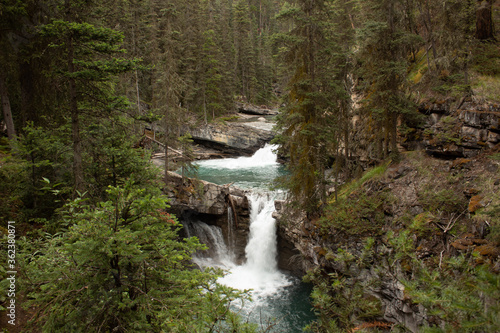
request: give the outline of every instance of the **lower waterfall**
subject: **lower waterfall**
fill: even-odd
[[[249,239],[245,251],[247,261],[244,265],[231,267],[229,274],[222,278],[219,282],[237,289],[251,289],[261,294],[271,294],[276,292],[277,288],[286,286],[292,283],[289,278],[278,270],[277,259],[276,221],[271,217],[274,210],[274,197],[268,194],[253,193],[249,196],[250,204],[250,221],[251,219]]]
[[[198,220],[185,220],[184,225],[188,236],[196,236],[210,248],[194,255],[194,262],[201,267],[213,266],[223,268],[228,274],[219,279],[219,283],[241,290],[251,290],[252,301],[237,305],[235,310],[251,322],[259,324],[263,330],[272,327],[268,332],[302,332],[303,327],[315,319],[309,300],[310,287],[302,283],[299,279],[279,270],[277,263],[277,226],[272,214],[274,210],[274,201],[280,193],[268,190],[266,185],[278,175],[280,166],[271,146],[267,145],[252,156],[229,159],[199,161],[198,177],[219,184],[234,182],[236,186],[252,191],[248,196],[250,207],[250,230],[245,251],[246,261],[241,265],[236,265],[232,251],[233,245],[225,243],[221,228]],[[230,229],[228,237],[230,244],[232,238]],[[232,217],[228,216],[230,225]]]

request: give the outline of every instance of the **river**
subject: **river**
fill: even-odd
[[[271,327],[267,332],[281,332],[286,333],[303,332],[302,328],[315,319],[310,303],[309,296],[312,288],[299,279],[279,270],[277,266],[277,249],[276,222],[272,215],[275,199],[284,196],[278,191],[270,191],[269,186],[273,179],[284,172],[283,168],[279,163],[271,145],[267,145],[250,157],[231,158],[198,162],[198,178],[218,184],[234,183],[234,186],[253,191],[248,197],[250,204],[250,231],[247,245],[245,249],[246,261],[241,265],[235,264],[230,248],[225,242],[219,227],[208,225],[202,221],[190,221],[185,224],[189,236],[196,236],[210,247],[209,251],[195,257],[196,263],[201,266],[218,266],[229,272],[218,282],[240,290],[251,289],[252,301],[237,305],[237,311],[246,319],[259,325],[261,330]]]

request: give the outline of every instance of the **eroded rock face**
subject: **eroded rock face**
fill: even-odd
[[[316,234],[314,223],[308,221],[304,213],[296,212],[287,212],[284,203],[280,203],[274,216],[279,222],[279,236],[293,245],[300,251],[300,256],[295,256],[284,269],[293,269],[304,272],[320,267],[325,272],[336,272],[345,278],[348,285],[352,281],[358,281],[365,286],[366,297],[376,297],[380,302],[384,320],[402,324],[412,332],[418,332],[420,327],[426,322],[426,312],[423,307],[413,304],[405,295],[405,288],[398,280],[396,271],[402,268],[386,267],[382,269],[384,263],[361,269],[355,264],[349,265],[340,261],[332,260],[329,256],[337,247],[341,248],[345,240],[340,241],[336,244],[331,242],[331,239],[326,241]],[[355,258],[361,257],[363,252],[363,243],[353,239],[349,243],[348,251]],[[374,250],[380,254],[389,251],[387,247],[381,244]],[[385,271],[387,275],[380,273]]]
[[[404,138],[403,146],[407,149],[411,150],[420,145],[419,142],[423,143],[424,149],[433,156],[447,158],[472,157],[480,153],[482,150],[491,148],[500,142],[500,106],[493,104],[479,104],[469,100],[464,100],[457,108],[453,108],[450,102],[444,101],[437,103],[420,105],[419,111],[427,116],[427,119],[423,129],[417,131],[415,137],[411,138]]]
[[[250,155],[262,147],[274,137],[274,134],[270,131],[245,125],[244,123],[229,123],[225,124],[209,124],[198,129],[191,131],[194,142],[217,149],[227,154],[246,155]]]
[[[288,224],[280,224],[280,219],[283,223],[286,206],[286,202],[283,200],[275,200],[275,211],[273,214],[273,218],[275,218],[278,224],[277,234],[278,232],[278,267],[283,270],[288,271],[292,274],[298,276],[303,276],[308,270],[314,267],[307,264],[311,262],[307,258],[304,258],[304,253],[308,252],[304,249],[310,245],[306,238],[301,238],[302,235],[300,231],[295,228],[289,227]],[[298,212],[292,217],[287,215],[288,221],[292,220],[302,225],[306,224],[307,220],[302,212]]]
[[[242,262],[245,257],[245,249],[248,237],[250,220],[249,209],[249,204],[246,192],[238,188],[227,185],[219,185],[205,181],[193,179],[181,176],[173,172],[169,172],[169,186],[163,190],[170,200],[169,204],[171,212],[175,213],[180,219],[186,215],[195,216],[206,223],[219,226],[221,228],[227,244],[231,226],[230,219],[234,220],[232,233],[235,238],[234,244],[235,246],[234,250],[237,261]]]

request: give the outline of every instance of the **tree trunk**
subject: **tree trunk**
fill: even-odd
[[[391,122],[390,126],[391,138],[391,152],[393,156],[398,156],[399,152],[397,144],[397,122],[398,118],[396,113],[392,111],[391,116]]]
[[[167,133],[165,133],[165,138],[166,136],[165,143],[164,152],[165,156],[165,160],[164,164],[165,170],[164,175],[165,179],[165,183],[168,184],[168,170],[169,166],[168,159],[168,141],[167,137],[168,137]]]
[[[5,123],[7,128],[7,132],[9,140],[14,140],[16,136],[16,133],[14,125],[13,120],[8,92],[5,83],[4,77],[0,75],[0,97],[1,95],[3,114]]]
[[[492,17],[492,4],[485,0],[480,5],[476,12],[476,38],[480,40],[495,40],[494,33],[494,29]]]
[[[35,102],[35,88],[34,84],[35,80],[33,67],[31,63],[27,61],[24,61],[19,64],[19,77],[21,100],[19,111],[20,111],[20,123],[25,124],[29,121],[33,121],[36,126],[38,122],[37,112],[38,114],[40,112],[39,108],[34,108]]]
[[[79,111],[77,101],[76,83],[74,78],[70,76],[69,81],[70,104],[72,129],[73,151],[73,170],[75,190],[82,193],[84,188],[83,180],[82,151],[79,118]],[[74,53],[73,38],[71,35],[68,39],[68,69],[69,73],[74,73],[75,71],[73,60],[74,60]]]

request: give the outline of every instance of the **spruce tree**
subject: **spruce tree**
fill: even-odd
[[[25,274],[23,290],[29,290],[28,305],[34,305],[36,310],[32,325],[44,332],[92,332],[97,331],[120,332],[132,331],[149,332],[197,332],[223,329],[228,327],[249,329],[249,325],[243,324],[229,309],[229,303],[242,293],[217,285],[214,280],[220,275],[209,270],[203,271],[191,267],[190,260],[192,253],[203,247],[195,237],[180,241],[177,232],[180,226],[175,217],[163,212],[167,206],[165,198],[161,196],[158,184],[151,186],[136,186],[134,176],[119,186],[110,186],[107,191],[109,200],[101,202],[94,206],[82,205],[83,199],[79,198],[69,203],[62,212],[62,217],[69,227],[66,232],[51,235],[47,234],[36,243],[24,245],[23,270]]]
[[[250,102],[252,102],[255,96],[257,80],[255,70],[256,65],[255,60],[255,52],[252,41],[253,41],[253,34],[249,8],[247,0],[238,0],[234,6],[234,32],[235,64],[238,89],[240,89],[240,95]]]
[[[81,118],[82,111],[91,116],[125,107],[123,99],[112,95],[110,81],[113,76],[132,69],[134,62],[113,56],[121,52],[122,34],[112,29],[97,26],[83,21],[81,15],[86,8],[82,8],[77,4],[65,2],[63,19],[55,19],[51,22],[41,27],[40,35],[48,40],[50,48],[54,50],[54,55],[62,60],[53,70],[65,86],[66,108],[69,112],[71,121],[73,150],[73,170],[75,190],[83,193],[84,187],[84,174],[82,161],[83,155],[81,129],[82,131]]]
[[[350,47],[348,27],[342,24],[342,2],[331,3],[326,1],[300,1],[297,7],[292,7],[281,13],[281,19],[293,20],[295,26],[288,34],[275,37],[284,41],[286,49],[285,58],[290,69],[294,73],[289,83],[290,91],[285,101],[286,106],[280,115],[279,124],[283,131],[279,141],[290,157],[289,166],[291,174],[287,185],[300,206],[310,213],[316,212],[326,199],[326,182],[325,173],[330,156],[338,155],[341,145],[341,133],[348,133],[350,113],[348,69]],[[347,152],[348,138],[346,135],[344,146]],[[344,35],[339,33],[342,29],[346,29]]]
[[[382,158],[388,155],[389,151],[395,155],[398,155],[397,138],[397,124],[400,117],[414,112],[411,108],[411,103],[406,94],[407,79],[406,78],[408,57],[412,44],[419,41],[418,37],[405,29],[404,21],[405,3],[395,0],[386,0],[382,1],[362,1],[358,2],[361,26],[357,31],[357,37],[359,48],[357,58],[360,64],[359,74],[363,80],[365,97],[363,103],[368,115],[376,125],[374,134],[377,148],[377,157]]]

